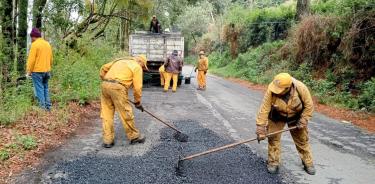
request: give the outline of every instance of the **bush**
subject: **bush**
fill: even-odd
[[[257,46],[269,41],[269,42],[277,40],[286,38],[288,29],[290,28],[294,20],[295,11],[294,6],[288,6],[280,5],[282,6],[259,9],[258,8],[250,9],[246,7],[240,6],[234,6],[225,16],[226,25],[232,23],[238,27],[240,31],[239,38],[239,48],[240,52],[246,52],[249,47]]]
[[[359,97],[359,107],[361,108],[365,108],[370,111],[375,112],[375,77],[373,77],[373,78],[365,83],[362,87],[362,92],[360,96]]]
[[[4,161],[10,158],[10,155],[8,151],[6,150],[0,150],[0,160],[3,161]]]
[[[29,135],[21,135],[16,138],[18,143],[19,144],[21,145],[23,149],[27,150],[31,150],[37,147],[37,143],[34,137]]]

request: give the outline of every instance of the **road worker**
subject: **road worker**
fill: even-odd
[[[161,86],[164,86],[165,80],[165,68],[163,64],[161,67],[159,67],[160,78]]]
[[[32,41],[30,51],[27,62],[26,71],[27,72],[26,76],[32,78],[34,88],[35,96],[39,102],[39,106],[43,109],[50,111],[52,105],[50,99],[49,93],[48,82],[50,78],[50,73],[52,66],[53,58],[51,45],[45,40],[41,37],[41,33],[38,28],[33,28],[30,34]]]
[[[198,85],[197,91],[198,90],[205,90],[206,88],[206,76],[208,68],[208,59],[205,55],[204,51],[200,51],[199,54],[199,59],[196,66],[195,71],[196,73],[198,69],[197,77]]]
[[[178,78],[179,74],[182,70],[183,62],[182,58],[178,56],[178,51],[176,50],[174,50],[170,56],[167,59],[164,64],[165,68],[165,77],[164,92],[167,92],[169,88],[171,79],[173,79],[173,81],[172,92],[176,92],[177,88]]]
[[[102,90],[101,101],[101,114],[103,130],[103,147],[107,148],[111,148],[114,144],[115,131],[114,130],[114,114],[116,110],[118,112],[122,121],[127,137],[131,144],[141,143],[145,142],[145,138],[135,126],[134,117],[132,107],[128,99],[128,90],[133,87],[134,100],[134,104],[137,109],[143,111],[143,107],[141,103],[143,76],[143,70],[148,70],[147,65],[147,58],[143,54],[138,56],[118,59],[104,65],[102,67],[100,71],[100,76],[103,81],[101,85]]]
[[[256,132],[258,140],[263,140],[266,138],[266,134],[281,130],[283,129],[286,123],[290,127],[297,126],[297,129],[290,130],[290,132],[302,162],[304,169],[308,174],[313,175],[316,173],[313,163],[311,149],[309,144],[308,127],[307,129],[308,122],[311,118],[313,113],[313,103],[312,98],[308,89],[303,83],[293,78],[287,73],[280,73],[274,77],[274,80],[269,85],[264,97],[263,102],[257,115],[256,124],[257,127]],[[277,173],[279,169],[281,148],[281,134],[277,134],[272,136],[268,137],[268,163],[267,168],[269,173]]]

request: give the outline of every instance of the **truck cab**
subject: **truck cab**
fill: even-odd
[[[164,64],[167,58],[174,50],[178,51],[179,55],[183,60],[184,56],[184,38],[180,32],[166,33],[152,33],[144,31],[136,31],[135,33],[130,35],[129,44],[129,55],[133,56],[141,54],[145,54],[148,60],[147,66],[149,70],[148,72],[144,72],[144,83],[148,85],[160,84],[159,67]],[[178,85],[180,85],[182,80],[182,74],[179,75]]]

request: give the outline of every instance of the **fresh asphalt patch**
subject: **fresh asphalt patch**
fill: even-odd
[[[57,163],[54,169],[47,175],[54,176],[57,174],[62,177],[50,177],[49,181],[53,183],[73,183],[77,184],[82,183],[226,183],[270,183],[274,184],[286,182],[280,175],[272,175],[267,173],[265,161],[253,154],[249,148],[245,146],[240,146],[194,159],[185,161],[181,169],[183,174],[177,176],[175,168],[180,156],[185,156],[233,142],[230,138],[221,136],[210,130],[201,126],[198,122],[190,120],[181,121],[175,122],[175,126],[188,135],[190,141],[181,143],[173,138],[173,131],[167,128],[162,129],[160,135],[159,144],[157,144],[142,156],[127,156],[123,157],[115,156],[90,154],[85,156],[79,157],[73,160]]]

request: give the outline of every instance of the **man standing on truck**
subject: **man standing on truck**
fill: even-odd
[[[161,26],[157,18],[156,19],[156,15],[153,15],[152,19],[150,23],[150,27],[149,31],[153,33],[161,33]]]
[[[259,140],[264,140],[267,133],[275,132],[283,129],[286,123],[290,127],[297,126],[297,129],[289,130],[291,134],[305,170],[309,175],[314,175],[316,171],[313,165],[313,162],[311,150],[309,143],[308,129],[307,128],[308,122],[312,116],[314,105],[309,90],[303,83],[293,78],[287,73],[280,73],[274,77],[274,80],[269,85],[264,97],[263,102],[257,116],[256,123],[257,128],[256,133]],[[281,144],[280,142],[281,134],[277,134],[272,136],[268,137],[268,164],[267,166],[268,172],[273,174],[278,172],[280,162]]]
[[[178,77],[180,72],[182,71],[183,62],[182,58],[178,56],[178,51],[176,50],[174,50],[170,56],[167,59],[164,64],[165,68],[165,77],[164,92],[167,92],[169,88],[171,79],[172,77],[173,81],[172,92],[176,92],[177,88]]]
[[[205,55],[204,51],[200,51],[199,54],[199,59],[196,66],[195,71],[196,73],[198,69],[197,77],[198,85],[197,91],[198,90],[205,90],[206,88],[206,76],[208,68],[208,59]]]
[[[102,92],[101,99],[101,114],[103,129],[103,147],[107,148],[111,148],[114,144],[115,131],[114,130],[114,114],[116,110],[118,112],[122,121],[127,137],[131,144],[141,143],[145,142],[145,137],[139,133],[139,131],[135,126],[134,117],[131,104],[128,100],[128,91],[132,86],[134,95],[134,104],[137,109],[143,111],[143,108],[141,104],[143,78],[143,70],[148,70],[147,65],[147,58],[143,54],[135,57],[123,58],[115,60],[102,66],[100,72],[100,76],[103,81],[101,85]]]

